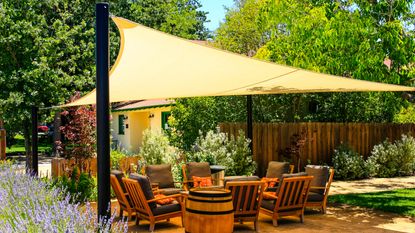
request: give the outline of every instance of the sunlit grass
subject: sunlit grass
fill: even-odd
[[[16,135],[15,138],[14,136],[15,142],[10,148],[6,147],[6,154],[23,154],[25,153],[24,138],[22,135]],[[47,142],[47,140],[43,139],[41,140],[39,140],[38,146],[38,150],[41,154],[42,153],[51,149],[51,143]]]
[[[346,194],[329,196],[329,202],[334,203],[339,203],[352,205],[364,207],[390,212],[401,214],[407,216],[415,217],[415,187],[410,189],[400,189],[391,191],[370,193],[356,194]]]

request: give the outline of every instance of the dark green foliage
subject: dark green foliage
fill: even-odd
[[[94,191],[96,185],[93,178],[87,173],[79,173],[79,171],[75,166],[70,177],[62,176],[54,180],[52,185],[60,188],[67,191],[71,196],[74,203],[80,202],[82,203],[89,200],[94,197]]]
[[[95,1],[87,0],[53,0],[47,1],[29,0],[23,1],[1,0],[0,8],[0,114],[4,121],[9,134],[23,133],[28,146],[30,131],[30,110],[32,106],[47,107],[63,104],[77,91],[85,93],[93,89],[95,76],[94,49]],[[122,0],[110,2],[110,10],[113,15],[127,18],[168,33],[191,39],[206,39],[206,30],[202,23],[206,21],[205,12],[198,10],[200,3],[196,0],[181,0],[165,1],[143,0],[135,1]],[[119,40],[118,32],[115,25],[111,23],[110,35],[111,61],[114,62],[118,54]],[[41,110],[41,121],[53,115],[49,110]]]
[[[328,200],[332,203],[338,203],[358,206],[370,208],[383,211],[401,214],[406,216],[415,217],[415,188],[409,189],[400,189],[392,191],[381,192],[371,193],[355,194],[335,195],[329,196]]]

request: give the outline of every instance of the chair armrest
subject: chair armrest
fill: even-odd
[[[263,195],[264,197],[268,197],[267,198],[276,200],[278,197],[274,195],[267,193],[264,192]]]
[[[155,202],[159,200],[170,198],[181,198],[182,196],[182,194],[175,194],[173,195],[166,196],[164,197],[156,198],[148,200],[146,201],[149,203]]]

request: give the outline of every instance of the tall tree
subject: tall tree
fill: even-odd
[[[10,134],[23,131],[26,143],[26,152],[30,152],[30,106],[47,107],[63,104],[76,91],[87,92],[94,88],[95,67],[94,62],[94,31],[95,1],[87,0],[52,0],[46,1],[28,0],[24,1],[2,0],[0,6],[0,113]],[[154,28],[186,38],[197,39],[202,39],[206,37],[206,30],[203,24],[206,20],[206,14],[198,10],[200,3],[196,0],[183,0],[161,1],[140,0],[136,1],[122,0],[113,2],[110,9],[114,15],[125,17]],[[115,60],[119,44],[118,32],[112,23],[111,34],[111,61]],[[51,115],[47,110],[42,110],[44,115]]]

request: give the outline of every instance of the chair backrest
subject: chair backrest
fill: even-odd
[[[288,162],[284,162],[270,161],[268,164],[268,166],[266,176],[268,178],[281,178],[282,174],[285,174],[290,172],[290,165]]]
[[[277,199],[275,205],[275,211],[281,212],[286,211],[293,209],[299,209],[304,208],[305,202],[306,202],[310,186],[310,183],[313,178],[312,176],[305,176],[287,177],[289,178],[283,176],[282,180],[279,187],[277,194]]]
[[[305,168],[305,172],[309,175],[313,176],[314,177],[310,185],[312,187],[319,187],[323,188],[323,187],[327,188],[327,185],[329,181],[330,175],[330,167],[326,166],[308,165]],[[313,189],[312,191],[317,193],[324,194],[326,191],[326,189]]]
[[[126,178],[122,178],[123,181],[132,201],[134,206],[135,210],[141,214],[148,215],[152,215],[152,211],[142,190],[140,184],[137,180],[133,179]]]
[[[225,188],[231,190],[234,210],[234,218],[243,217],[252,217],[257,218],[259,211],[259,203],[261,203],[265,185],[265,182],[257,181],[228,181]]]
[[[151,183],[157,183],[159,188],[172,188],[174,187],[174,183],[173,176],[171,170],[171,165],[169,164],[163,164],[159,165],[149,165],[145,167],[145,171],[146,175],[150,178]]]
[[[182,168],[183,175],[184,179],[184,182],[187,183],[187,184],[189,188],[192,187],[193,187],[193,183],[188,183],[186,182],[193,179],[192,178],[193,176],[202,177],[211,177],[211,173],[210,166],[208,162],[190,162],[188,163],[183,165]]]
[[[117,199],[120,205],[127,208],[131,208],[130,204],[125,194],[125,192],[122,188],[116,176],[112,174],[110,176],[110,182],[111,186],[113,189]]]

